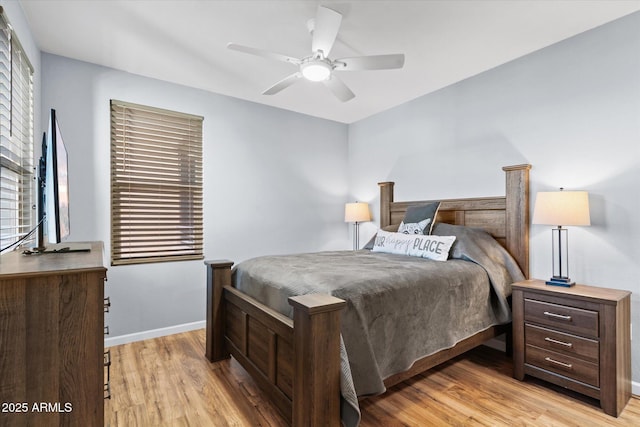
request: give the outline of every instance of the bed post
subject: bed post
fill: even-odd
[[[391,216],[390,205],[394,200],[394,196],[393,192],[394,188],[394,182],[380,182],[378,184],[380,188],[380,228],[391,225]]]
[[[510,166],[502,167],[506,174],[506,241],[507,249],[512,255],[517,262],[526,278],[530,277],[529,276],[529,171],[532,165],[526,164]]]
[[[297,427],[318,426],[340,426],[340,313],[346,305],[346,301],[324,294],[309,294],[289,298],[289,304],[294,308],[294,361],[292,411],[292,425]]]
[[[224,323],[223,300],[223,287],[231,285],[231,268],[234,262],[226,260],[213,260],[204,262],[207,267],[207,300],[206,323],[206,358],[211,362],[217,361],[228,358],[229,354],[224,343]]]

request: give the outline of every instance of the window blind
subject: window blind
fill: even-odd
[[[112,265],[197,259],[203,259],[202,168],[202,117],[119,101],[111,99],[111,247]]]
[[[24,51],[2,11],[0,6],[0,248],[4,248],[25,237],[35,225],[35,190],[33,158],[33,69]]]

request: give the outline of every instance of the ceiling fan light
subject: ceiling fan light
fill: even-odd
[[[331,74],[331,66],[325,62],[321,61],[316,61],[312,62],[308,62],[301,65],[301,72],[303,76],[308,80],[316,82],[327,80]]]

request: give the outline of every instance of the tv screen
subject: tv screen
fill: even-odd
[[[47,239],[49,243],[59,243],[65,240],[69,236],[70,230],[69,207],[68,166],[67,153],[57,120],[55,110],[52,109],[50,115],[47,136],[45,192],[45,204]]]

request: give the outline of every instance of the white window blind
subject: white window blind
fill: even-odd
[[[202,117],[113,100],[111,104],[111,217],[112,224],[111,251],[113,265],[197,259],[203,259],[202,168]]]
[[[35,225],[35,190],[33,158],[33,69],[24,51],[2,11],[0,6],[0,248],[5,248],[25,237]]]

